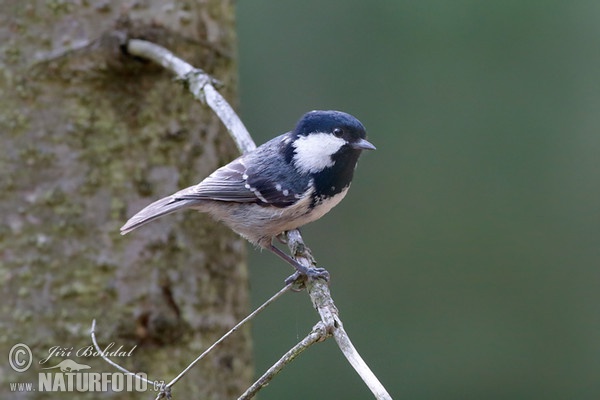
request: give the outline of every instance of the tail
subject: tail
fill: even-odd
[[[120,229],[121,235],[124,235],[137,228],[162,216],[182,209],[191,207],[198,204],[200,201],[196,199],[183,199],[176,197],[177,193],[175,195],[169,196],[159,200],[149,205],[130,218]]]

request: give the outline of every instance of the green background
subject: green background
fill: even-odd
[[[444,1],[240,0],[237,7],[242,116],[258,144],[293,127],[300,115],[311,109],[341,109],[360,118],[378,150],[363,155],[348,197],[326,217],[303,229],[304,237],[322,266],[332,274],[331,289],[350,336],[370,366],[395,399],[600,399],[600,267],[599,240],[600,116],[600,1]],[[262,392],[261,399],[371,398],[370,394],[331,340],[306,351]],[[261,373],[309,331],[318,318],[305,293],[289,295],[254,321],[257,373]],[[255,306],[279,289],[290,269],[270,254],[250,251],[252,296]]]

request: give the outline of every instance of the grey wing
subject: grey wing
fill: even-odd
[[[182,209],[193,207],[206,200],[219,200],[224,201],[247,202],[256,201],[256,196],[244,187],[243,179],[245,172],[245,168],[240,159],[237,159],[216,171],[200,183],[177,192],[169,196],[156,201],[146,207],[130,218],[120,230],[122,235],[124,235],[133,230],[160,217]]]
[[[178,199],[199,200],[209,200],[224,201],[244,203],[256,203],[259,199],[255,193],[247,183],[247,170],[242,157],[241,157],[218,169],[197,185],[175,194]]]
[[[261,170],[248,169],[244,162],[245,158],[241,157],[220,168],[197,185],[189,187],[157,201],[144,208],[127,221],[121,229],[121,234],[123,235],[153,220],[170,213],[183,209],[196,206],[207,200],[242,203],[253,203],[265,206],[284,207],[295,203],[304,191],[305,185],[295,182],[293,187],[287,187],[277,182],[277,176],[269,172],[268,168]]]
[[[284,207],[296,203],[307,186],[294,182],[294,186],[287,186],[283,183],[285,175],[273,173],[269,165],[261,165],[255,168],[246,166],[244,157],[240,157],[216,171],[199,184],[184,193],[173,195],[182,200],[210,200],[243,203],[253,203],[265,206]]]

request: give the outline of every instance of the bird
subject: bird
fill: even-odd
[[[322,268],[307,268],[275,246],[272,241],[283,233],[300,227],[321,218],[342,200],[348,192],[359,157],[363,150],[376,150],[375,146],[366,140],[366,129],[357,118],[345,112],[332,110],[314,110],[303,115],[292,130],[274,138],[219,168],[199,183],[156,201],[147,206],[130,218],[120,229],[122,236],[162,216],[184,209],[193,209],[207,213],[230,228],[256,246],[270,251],[291,265],[300,275],[329,278],[328,273]]]

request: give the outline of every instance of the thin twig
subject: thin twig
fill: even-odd
[[[167,387],[171,387],[180,379],[197,363],[201,360],[217,346],[238,329],[247,322],[254,318],[258,314],[280,297],[292,288],[293,282],[284,287],[261,305],[222,336],[193,361],[176,377],[165,386]]]
[[[390,395],[362,358],[350,340],[350,339],[343,327],[341,320],[337,319],[337,327],[333,331],[334,338],[345,357],[372,392],[376,399],[388,400],[392,399]]]
[[[144,377],[140,375],[131,372],[125,368],[116,363],[107,357],[101,350],[97,342],[95,332],[96,322],[95,318],[92,322],[92,325],[90,333],[94,347],[105,361],[119,370],[151,385],[154,387],[157,387],[158,381],[151,381]],[[165,398],[171,399],[170,388],[162,383],[160,386],[159,391],[155,399],[157,400],[167,397]]]
[[[193,361],[179,374],[167,384],[163,384],[157,398],[158,399],[166,396],[169,397],[171,387],[178,381],[195,365],[214,349],[219,344],[245,324],[252,319],[280,297],[287,292],[293,287],[294,283],[292,282],[281,289],[262,304],[223,335]],[[152,385],[155,385],[156,381],[151,381],[141,376],[131,372],[110,359],[102,352],[97,342],[95,334],[96,321],[94,318],[90,333],[94,346],[98,352],[105,361],[119,370],[136,378]]]
[[[99,346],[96,337],[95,332],[96,322],[95,318],[92,322],[92,326],[90,332],[93,344],[98,353],[101,357],[103,359],[108,363],[119,370],[123,372],[149,384],[154,386],[155,382],[151,381],[144,377],[130,371],[116,363],[106,356]]]
[[[315,343],[325,340],[329,335],[325,326],[320,320],[308,335],[301,341],[289,350],[252,385],[237,399],[240,400],[245,400],[253,398],[264,386],[268,385],[271,380],[288,364],[294,360],[298,355]]]

